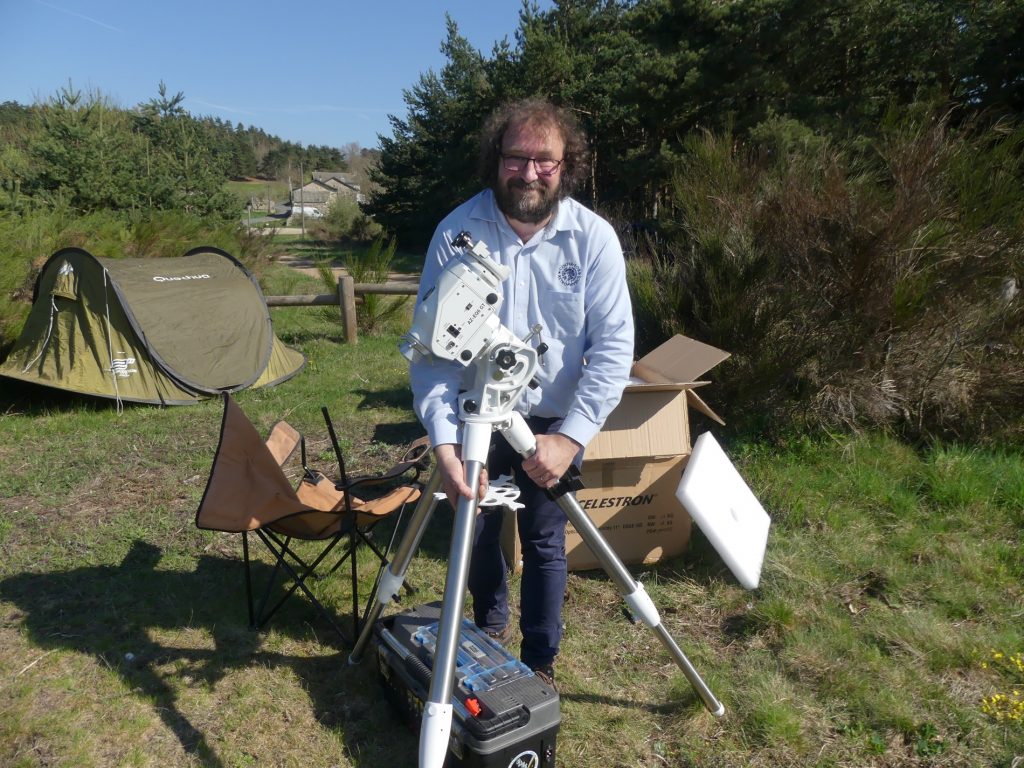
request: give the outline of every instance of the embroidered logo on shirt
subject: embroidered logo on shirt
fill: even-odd
[[[581,276],[581,269],[579,265],[575,263],[566,263],[559,267],[557,275],[561,284],[566,287],[574,287],[579,283]]]

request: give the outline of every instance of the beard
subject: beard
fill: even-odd
[[[519,178],[511,178],[503,185],[499,179],[494,185],[493,189],[499,210],[508,217],[524,223],[537,224],[546,220],[556,210],[559,200],[559,186],[549,187],[538,181],[528,183]]]

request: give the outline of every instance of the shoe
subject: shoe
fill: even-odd
[[[511,625],[506,625],[503,629],[495,631],[488,630],[484,630],[485,634],[504,648],[507,648],[508,643],[511,641],[513,631]]]
[[[534,674],[547,685],[557,692],[558,688],[555,682],[555,674],[553,664],[549,664],[535,667],[532,667]]]

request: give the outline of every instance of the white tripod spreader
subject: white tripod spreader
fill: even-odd
[[[477,489],[494,430],[499,431],[516,451],[526,458],[536,451],[536,440],[521,414],[514,410],[526,387],[531,385],[544,345],[537,349],[517,338],[497,318],[502,296],[497,289],[510,270],[492,261],[483,243],[473,244],[466,232],[452,242],[463,251],[447,263],[436,284],[422,299],[411,331],[405,337],[402,350],[407,357],[428,356],[475,366],[474,386],[459,397],[459,417],[463,423],[462,454],[467,486]],[[451,701],[461,620],[478,502],[475,496],[458,500],[451,539],[447,574],[430,687],[421,722],[419,768],[441,768],[448,749],[453,709]],[[634,618],[651,628],[679,666],[706,707],[714,716],[724,715],[724,706],[718,701],[664,627],[657,610],[641,584],[636,582],[570,492],[575,487],[568,474],[550,493],[616,585]],[[385,605],[398,597],[408,567],[434,510],[441,472],[435,470],[396,550],[394,560],[383,569],[375,600],[351,654],[349,663],[358,663]]]

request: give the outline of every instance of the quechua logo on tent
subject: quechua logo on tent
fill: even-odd
[[[155,275],[152,280],[156,282],[169,282],[195,280],[207,279],[211,279],[210,274],[200,274],[196,275],[168,276]]]

